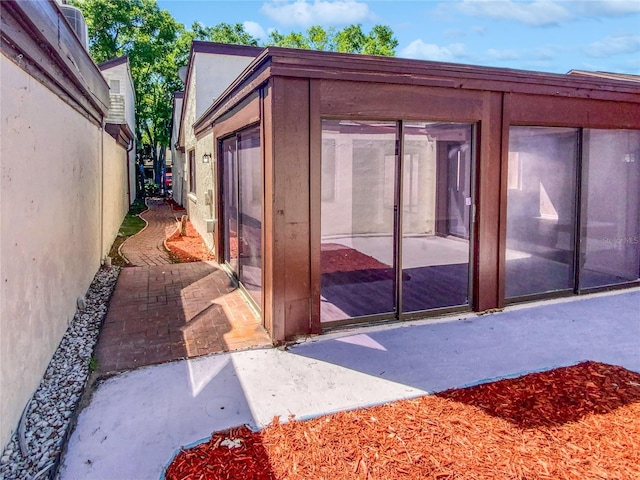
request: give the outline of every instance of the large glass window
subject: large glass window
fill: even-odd
[[[571,289],[575,287],[574,276],[576,209],[576,182],[578,129],[535,127],[511,127],[509,134],[509,168],[508,181],[505,297],[510,298]]]
[[[585,130],[583,144],[582,230],[581,253],[580,288],[600,287],[640,279],[640,131],[626,130]]]
[[[394,204],[396,123],[392,122],[359,121],[355,122],[324,120],[323,125],[321,231],[321,318],[323,322],[394,312],[395,308],[394,237]]]
[[[469,304],[470,211],[472,203],[471,180],[471,152],[472,126],[467,124],[429,123],[410,123],[404,125],[403,158],[402,245],[402,311],[409,312]]]
[[[321,322],[340,321],[369,316],[397,317],[403,314],[439,308],[469,305],[469,265],[472,194],[472,126],[468,124],[324,120],[322,133],[321,244]]]
[[[222,167],[223,171],[222,180],[222,190],[223,202],[222,202],[224,229],[224,258],[234,272],[238,272],[238,196],[237,153],[236,136],[226,139],[222,143]]]
[[[259,306],[261,302],[262,266],[262,167],[259,128],[255,128],[238,134],[238,164],[239,206],[238,250],[239,260],[239,279]]]
[[[224,260],[236,274],[238,279],[259,306],[261,305],[262,265],[262,163],[259,128],[253,128],[239,133],[222,141],[221,146],[222,166],[222,204],[224,247]]]

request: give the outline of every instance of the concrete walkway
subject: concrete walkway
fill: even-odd
[[[172,264],[171,258],[164,246],[164,240],[174,233],[177,227],[176,218],[171,206],[162,199],[147,199],[146,203],[149,209],[139,215],[147,222],[146,228],[137,234],[127,239],[121,246],[121,252],[131,265],[140,266],[161,265]]]
[[[366,328],[324,336],[288,349],[263,349],[216,355],[140,369],[108,379],[97,388],[90,404],[80,415],[61,468],[61,479],[158,479],[164,466],[181,446],[209,437],[212,432],[241,424],[263,426],[277,414],[285,421],[290,414],[302,418],[404,398],[577,363],[588,360],[617,365],[640,372],[640,289],[507,309],[501,313],[436,322],[416,322],[388,327]]]

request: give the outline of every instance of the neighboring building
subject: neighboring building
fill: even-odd
[[[209,247],[213,247],[213,229],[216,211],[214,189],[213,137],[209,135],[196,137],[192,126],[211,104],[263,49],[255,47],[222,44],[198,41],[194,41],[191,47],[178,135],[177,148],[185,153],[186,167],[183,173],[187,183],[183,185],[183,205],[187,210],[191,222]]]
[[[640,90],[637,83],[625,79],[541,73],[390,58],[271,48],[266,48],[197,120],[186,119],[182,125],[192,125],[197,140],[195,162],[201,164],[201,152],[213,152],[217,225],[214,236],[218,261],[234,274],[250,300],[261,312],[265,326],[275,341],[347,324],[403,320],[463,311],[483,312],[517,302],[640,285]]]
[[[18,423],[22,410],[37,387],[51,358],[76,311],[76,299],[85,294],[102,260],[108,253],[127,208],[123,192],[127,192],[126,147],[104,131],[110,100],[106,81],[56,3],[51,1],[4,2],[0,3],[2,43],[0,58],[0,113],[1,209],[0,270],[2,280],[0,290],[0,444],[5,445]]]
[[[186,198],[185,188],[186,178],[185,173],[186,169],[185,160],[184,149],[179,147],[178,143],[178,139],[181,122],[182,107],[184,95],[184,92],[175,92],[173,98],[171,136],[170,144],[172,160],[172,198],[180,205],[184,205]]]
[[[99,67],[109,86],[110,104],[105,126],[105,130],[127,149],[128,154],[127,165],[128,184],[126,194],[127,209],[135,199],[136,195],[136,150],[135,127],[135,90],[128,57],[123,56],[101,63]]]

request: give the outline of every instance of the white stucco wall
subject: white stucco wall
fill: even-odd
[[[127,189],[127,153],[125,149],[115,141],[115,139],[105,132],[104,134],[103,157],[104,182],[103,219],[103,256],[108,254],[111,247],[129,207]]]
[[[196,166],[196,194],[189,193],[189,174],[188,167],[184,173],[187,189],[185,203],[190,220],[194,227],[203,238],[209,247],[213,249],[213,234],[206,231],[206,219],[215,218],[215,206],[216,192],[213,179],[214,160],[206,164],[202,163],[202,158],[205,153],[211,153],[214,158],[216,154],[212,133],[196,139],[192,126],[195,122],[212,104],[215,100],[252,61],[254,57],[215,54],[196,52],[193,58],[188,84],[185,90],[185,98],[186,106],[182,126],[184,135],[185,155],[188,164],[188,153],[191,149],[195,149]],[[212,204],[205,205],[205,192],[212,192]]]
[[[111,80],[118,80],[120,85],[120,93],[110,92],[110,95],[121,95],[124,99],[124,119],[131,131],[135,136],[135,93],[132,76],[131,75],[128,62],[125,62],[110,68],[100,70],[109,84]],[[129,182],[130,202],[134,202],[136,195],[136,172],[135,168],[136,152],[135,146],[132,146],[131,150],[128,155],[129,167]],[[122,119],[116,118],[108,118],[115,123],[120,123]],[[112,117],[112,111],[108,113]]]
[[[100,228],[101,130],[0,53],[1,104],[0,121],[1,142],[0,149],[2,202],[1,212],[0,263],[1,267],[0,326],[0,444],[5,445],[18,422],[22,409],[37,386],[47,365],[76,309],[76,297],[84,295],[100,264]]]
[[[249,57],[232,55],[210,54],[200,52],[195,54],[195,68],[194,72],[197,77],[196,85],[195,112],[195,119],[199,118],[211,105],[216,98],[230,85],[249,64],[255,57]]]

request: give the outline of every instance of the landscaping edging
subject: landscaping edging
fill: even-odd
[[[0,477],[7,480],[54,478],[60,463],[62,453],[67,442],[78,412],[78,407],[92,370],[92,358],[102,324],[107,312],[108,304],[116,284],[120,268],[103,266],[97,272],[85,296],[86,307],[77,311],[53,356],[38,387],[26,406],[19,424],[6,447],[0,459]]]

